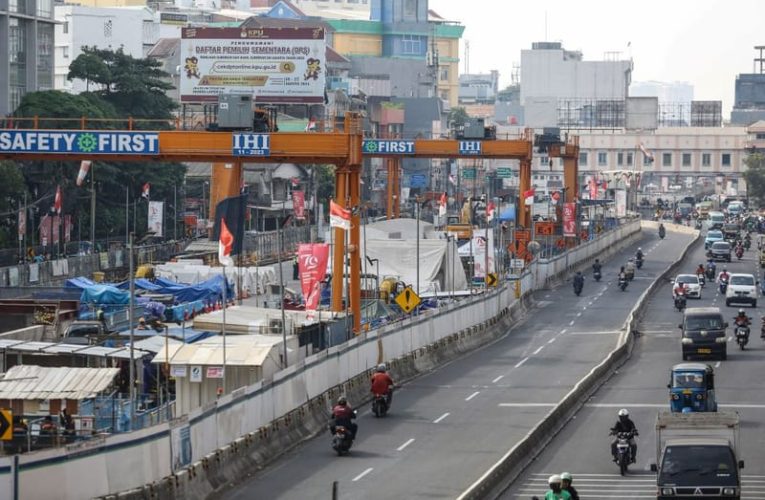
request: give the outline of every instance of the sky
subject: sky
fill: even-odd
[[[470,73],[486,72],[492,69],[499,69],[501,86],[509,85],[513,63],[520,64],[520,50],[530,49],[533,41],[561,41],[566,50],[582,50],[585,60],[603,60],[605,52],[622,52],[622,58],[634,60],[632,81],[683,81],[694,85],[694,100],[723,100],[723,118],[728,119],[734,99],[736,74],[753,72],[753,59],[759,54],[752,47],[765,44],[765,0],[644,0],[628,2],[620,0],[539,0],[533,1],[495,0],[429,0],[429,7],[447,19],[460,22],[466,27],[461,44],[460,72],[465,73],[464,40],[470,41]]]

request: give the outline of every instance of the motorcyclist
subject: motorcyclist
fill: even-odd
[[[710,258],[707,263],[706,269],[709,271],[713,278],[716,273],[716,264],[713,259]]]
[[[567,472],[560,473],[561,479],[561,487],[563,491],[567,491],[570,495],[572,500],[579,500],[579,496],[577,490],[573,487],[572,482],[573,482],[573,478],[571,474]]]
[[[705,268],[703,264],[699,264],[699,265],[696,270],[696,275],[704,275],[705,273]]]
[[[392,401],[392,395],[394,384],[394,382],[387,372],[386,365],[382,363],[377,366],[376,371],[371,378],[371,391],[373,396],[382,395],[386,396],[386,402],[389,409]]]
[[[628,410],[623,408],[618,411],[618,419],[615,425],[611,429],[611,433],[615,435],[621,432],[630,433],[632,434],[629,441],[632,458],[632,463],[636,463],[636,455],[637,447],[634,438],[635,436],[639,435],[638,431],[633,421],[629,418],[629,414]],[[614,462],[616,461],[617,451],[617,439],[614,439],[611,444],[611,450]]]
[[[618,278],[619,281],[626,280],[627,278],[625,267],[626,266],[621,266]]]
[[[628,279],[630,279],[630,280],[634,278],[635,271],[635,267],[634,260],[630,258],[627,263],[625,268],[625,272]]]
[[[636,256],[636,260],[643,260],[644,256],[641,246],[637,249]]]
[[[664,223],[660,223],[658,231],[659,231],[659,235],[662,239],[663,238],[666,232],[665,228],[663,224]]]
[[[351,432],[351,440],[355,440],[358,426],[352,420],[356,418],[356,416],[350,404],[349,405],[345,396],[340,396],[337,401],[337,403],[332,409],[333,424],[330,429],[331,433],[335,434],[335,426],[343,426]]]
[[[593,272],[594,273],[600,273],[602,268],[602,264],[600,263],[599,259],[596,258],[595,261],[592,266]]]
[[[571,495],[566,491],[562,489],[562,480],[560,475],[555,474],[549,477],[548,484],[550,488],[545,495],[544,500],[571,500]]]
[[[579,289],[580,291],[583,287],[584,283],[584,278],[581,272],[577,271],[573,279],[573,286],[575,290]]]
[[[724,267],[720,274],[719,274],[717,279],[718,283],[723,280],[727,281],[728,283],[730,279],[730,275],[727,271],[727,268]]]
[[[734,319],[734,325],[739,326],[749,327],[751,323],[751,318],[748,317],[743,309],[738,309],[738,315]]]

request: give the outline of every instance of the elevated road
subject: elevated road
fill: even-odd
[[[678,325],[683,315],[674,309],[671,297],[671,286],[668,282],[651,297],[631,359],[620,370],[585,406],[505,494],[504,499],[530,499],[532,495],[545,495],[547,478],[552,474],[567,471],[574,475],[574,484],[584,499],[655,499],[655,474],[650,472],[650,463],[656,463],[654,426],[657,411],[669,409],[667,386],[672,365],[682,362]],[[765,344],[759,337],[761,310],[742,306],[755,324],[747,348],[743,353],[729,336],[727,362],[709,361],[716,371],[716,393],[722,409],[739,411],[741,419],[742,457],[747,464],[743,472],[743,499],[765,499],[765,400]],[[628,409],[639,430],[637,463],[632,473],[622,479],[610,456],[608,429],[616,422],[616,412],[622,407]],[[719,306],[730,323],[741,306],[727,307],[717,288],[708,284],[704,289],[700,300],[689,300],[688,307]],[[757,250],[746,252],[744,260],[727,265],[728,271],[758,274]],[[685,260],[682,272],[692,273],[698,264],[704,261],[703,248],[699,247]]]
[[[616,345],[622,326],[640,294],[670,263],[676,260],[690,240],[690,236],[671,234],[665,241],[650,232],[639,242],[610,259],[603,268],[604,280],[597,284],[588,276],[582,296],[576,298],[569,283],[559,289],[537,293],[537,307],[506,336],[492,344],[452,362],[406,385],[395,394],[392,411],[385,419],[374,419],[367,406],[360,408],[359,436],[349,456],[337,458],[330,446],[328,433],[306,442],[263,471],[253,471],[253,475],[224,494],[223,499],[265,498],[280,499],[328,498],[333,480],[339,482],[339,498],[349,499],[422,498],[455,498],[529,431],[550,409],[549,404],[560,399]],[[625,292],[618,291],[615,280],[618,269],[636,249],[640,245],[648,256],[646,264]]]

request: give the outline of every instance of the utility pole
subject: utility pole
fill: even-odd
[[[94,180],[95,174],[95,164],[93,164],[90,169],[91,181],[91,195],[90,218],[90,234],[91,244],[95,253],[95,221],[96,199],[95,184]]]
[[[130,232],[129,239],[128,257],[129,261],[129,299],[128,310],[130,350],[129,371],[129,386],[130,408],[130,419],[129,430],[133,430],[133,426],[135,413],[135,388],[134,343],[134,295],[135,291],[134,268],[133,252],[134,234]]]

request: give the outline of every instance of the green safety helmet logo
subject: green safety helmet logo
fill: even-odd
[[[77,140],[77,145],[79,150],[87,153],[92,152],[96,149],[97,145],[97,140],[95,135],[91,133],[84,133],[79,136]]]

